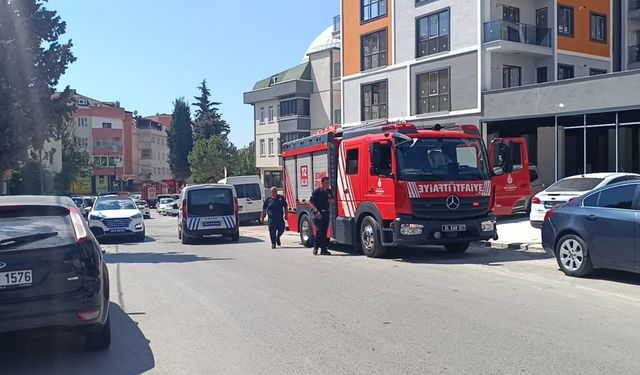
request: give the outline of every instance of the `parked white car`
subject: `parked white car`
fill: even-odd
[[[148,204],[145,200],[138,199],[135,202],[138,208],[143,215],[143,216],[146,220],[151,218],[150,213],[150,208]]]
[[[264,189],[259,176],[255,175],[256,176],[236,176],[228,177],[217,182],[217,183],[233,185],[236,191],[239,205],[239,219],[241,223],[260,220],[263,204],[265,198],[264,193]]]
[[[161,198],[158,205],[157,206],[157,210],[158,214],[165,215],[166,215],[166,211],[168,207],[172,206],[175,200],[172,198]]]
[[[164,211],[167,216],[177,216],[179,212],[179,200],[174,200],[173,202],[166,207]]]
[[[588,192],[601,187],[632,180],[640,180],[640,175],[632,173],[595,173],[572,176],[560,180],[553,184],[543,191],[535,195],[532,199],[530,217],[530,224],[536,228],[541,228],[546,212],[555,206],[566,203],[571,199],[582,195]]]
[[[95,202],[89,214],[89,225],[90,229],[97,238],[117,236],[134,236],[137,241],[144,241],[145,237],[145,228],[143,216],[132,198],[126,196],[110,195],[99,197]]]

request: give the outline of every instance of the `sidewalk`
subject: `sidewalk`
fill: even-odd
[[[493,248],[502,249],[514,249],[529,252],[544,252],[541,243],[541,234],[539,229],[530,226],[528,215],[518,215],[516,216],[498,219],[497,226],[499,239],[495,241],[484,241],[485,245]]]

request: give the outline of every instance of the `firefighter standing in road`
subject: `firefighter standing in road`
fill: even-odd
[[[334,201],[333,194],[330,189],[329,177],[323,177],[321,180],[321,186],[314,190],[310,199],[310,204],[315,217],[314,222],[316,231],[313,254],[317,255],[319,248],[321,255],[331,255],[327,248],[329,240],[327,236],[330,220],[330,203]]]
[[[276,249],[276,245],[281,246],[280,236],[285,232],[285,213],[288,206],[286,200],[282,195],[278,194],[278,191],[276,187],[271,187],[271,196],[265,199],[261,216],[261,220],[263,222],[266,214],[268,217],[268,224],[271,242],[272,244],[272,249]]]

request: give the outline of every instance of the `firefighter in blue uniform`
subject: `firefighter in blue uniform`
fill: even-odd
[[[321,180],[321,186],[314,190],[309,201],[315,216],[314,222],[316,231],[313,254],[317,255],[319,248],[321,255],[332,255],[327,249],[329,241],[327,234],[330,222],[330,203],[334,201],[334,196],[330,189],[330,182],[328,177],[323,177]]]
[[[285,232],[285,214],[288,206],[286,200],[282,195],[278,194],[278,189],[275,187],[271,187],[271,196],[265,199],[261,217],[261,221],[264,221],[265,215],[268,216],[268,225],[272,247],[272,249],[276,249],[276,245],[281,246],[280,236]]]

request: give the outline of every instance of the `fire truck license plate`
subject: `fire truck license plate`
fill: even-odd
[[[466,231],[466,224],[449,224],[447,225],[442,225],[442,231],[445,232],[462,232]]]

